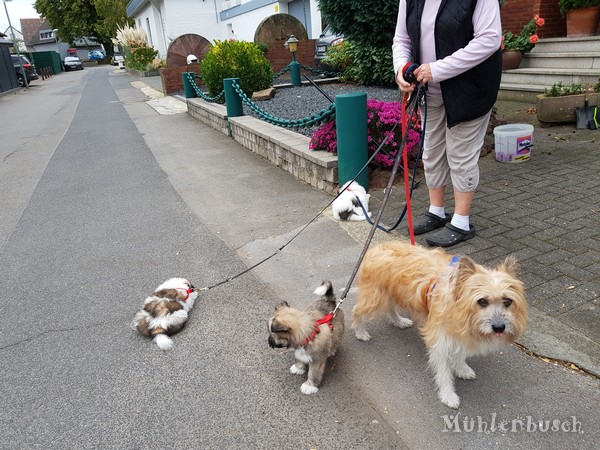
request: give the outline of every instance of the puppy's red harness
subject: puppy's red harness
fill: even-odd
[[[331,322],[334,317],[334,315],[332,311],[331,313],[316,321],[314,326],[313,331],[307,338],[305,342],[305,345],[309,343],[310,341],[316,337],[316,336],[320,331],[320,325],[324,324],[328,324],[330,329],[333,331],[333,326]]]
[[[184,303],[189,297],[189,296],[194,290],[195,289],[189,287],[187,288],[175,288],[178,290],[186,292],[186,297],[183,299],[182,300]]]

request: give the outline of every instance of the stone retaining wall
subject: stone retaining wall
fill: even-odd
[[[335,195],[338,188],[338,166],[337,157],[327,152],[308,150],[309,138],[294,132],[265,122],[250,116],[236,117],[229,119],[229,128],[225,106],[209,103],[197,98],[187,99],[188,113],[202,122],[226,134],[230,134],[232,138],[246,148],[259,155],[290,173],[298,179],[314,187]]]

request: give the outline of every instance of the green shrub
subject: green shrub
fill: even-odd
[[[600,78],[599,76],[598,81],[593,87],[593,91],[597,93],[600,93]]]
[[[267,44],[263,42],[255,42],[254,45],[256,45],[259,50],[265,55],[268,50],[268,44]]]
[[[335,71],[344,72],[352,63],[350,52],[351,44],[347,41],[343,41],[342,43],[335,45],[329,47],[326,53],[325,57],[322,61],[323,64],[331,68]]]
[[[344,77],[361,85],[374,85],[391,86],[395,85],[395,78],[393,66],[393,57],[391,47],[377,47],[352,44],[349,52],[352,63],[344,73]]]
[[[156,56],[158,52],[152,48],[144,46],[142,47],[133,47],[129,48],[126,52],[125,63],[126,67],[141,71],[147,70],[148,65],[152,63]]]
[[[200,63],[202,78],[211,96],[217,96],[223,89],[223,78],[239,78],[240,87],[246,95],[250,95],[254,92],[268,88],[272,84],[273,72],[269,62],[259,48],[253,43],[242,41],[216,41]]]
[[[586,8],[587,7],[600,5],[600,0],[559,0],[558,2],[560,14],[564,17],[566,16],[568,11],[576,9]]]

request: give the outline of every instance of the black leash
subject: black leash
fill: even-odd
[[[384,210],[391,193],[393,182],[398,171],[399,165],[402,158],[402,152],[399,150],[403,150],[408,137],[408,130],[406,130],[401,143],[388,183],[384,191],[384,195],[376,216],[364,246],[347,284],[339,301],[334,310],[334,314],[339,308],[341,304],[345,299],[351,287],[373,238],[376,230],[377,230]],[[408,101],[409,105],[404,112],[408,116],[407,112],[410,107],[410,102],[414,103],[412,114],[415,114],[418,106],[418,95],[412,95]],[[417,85],[417,91],[419,88]]]

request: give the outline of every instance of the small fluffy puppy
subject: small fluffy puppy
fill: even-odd
[[[333,201],[332,206],[333,215],[335,220],[360,221],[366,220],[363,209],[361,208],[360,203],[364,206],[365,210],[369,211],[369,202],[370,196],[360,184],[354,181],[345,183],[338,191],[342,194]],[[371,217],[370,212],[368,217]]]
[[[527,323],[527,309],[523,283],[518,279],[516,259],[509,257],[495,269],[483,267],[466,256],[452,258],[441,249],[428,249],[405,242],[391,240],[372,248],[367,252],[358,275],[356,304],[353,310],[353,328],[357,339],[367,341],[371,338],[365,327],[365,322],[379,313],[385,314],[393,325],[402,328],[410,327],[414,322],[400,314],[407,311],[416,320],[428,351],[430,367],[434,370],[439,399],[449,407],[458,408],[460,400],[454,389],[454,375],[463,379],[475,379],[475,372],[466,364],[466,358],[473,355],[486,354],[502,345],[512,343],[524,333]]]
[[[143,308],[135,315],[131,325],[133,329],[138,331],[141,335],[152,338],[159,348],[166,351],[172,349],[173,341],[169,336],[173,335],[182,330],[188,319],[188,313],[193,306],[198,294],[193,285],[187,280],[183,278],[171,278],[156,288],[155,292],[146,298]]]
[[[293,308],[285,301],[276,307],[274,316],[268,321],[269,338],[268,343],[273,348],[287,348],[295,350],[295,358],[299,361],[290,367],[290,373],[300,375],[305,373],[308,366],[308,380],[301,385],[301,392],[305,394],[313,394],[317,392],[322,380],[326,365],[327,359],[335,354],[341,342],[344,331],[344,315],[341,309],[337,311],[335,316],[329,323],[320,323],[321,319],[327,318],[327,315],[333,311],[336,305],[336,298],[330,281],[325,281],[314,292],[322,297],[303,311]]]

